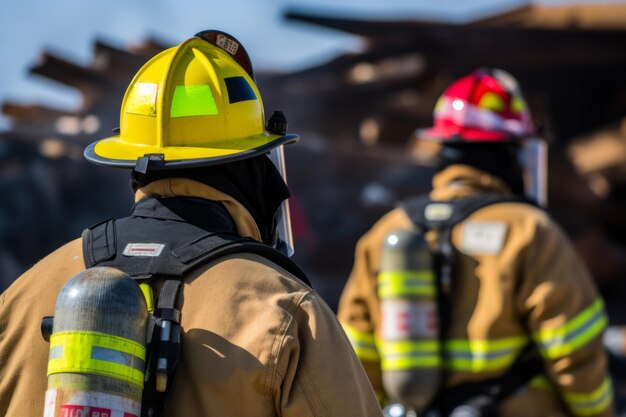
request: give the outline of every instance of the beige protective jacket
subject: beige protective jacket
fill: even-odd
[[[203,417],[214,416],[270,417],[381,416],[380,408],[362,367],[335,316],[316,292],[273,263],[252,253],[227,256],[195,271],[184,279],[178,306],[182,311],[182,355],[173,392],[165,416]],[[63,285],[74,275],[85,268],[80,238],[67,244],[45,258],[19,278],[0,298],[0,417],[43,416],[49,344],[44,341],[40,333],[41,317],[53,314],[55,301]],[[249,212],[234,199],[208,186],[185,179],[167,179],[152,183],[137,192],[137,200],[146,195],[171,196],[192,196],[222,202],[235,221],[240,234],[260,239],[258,230]]]
[[[586,269],[560,229],[544,211],[527,204],[506,202],[481,208],[452,230],[452,241],[456,251],[457,267],[451,294],[451,322],[443,365],[448,372],[447,386],[480,381],[502,375],[531,338],[539,347],[550,382],[536,378],[524,389],[501,405],[501,415],[506,417],[585,416],[612,416],[612,386],[607,370],[607,361],[602,345],[602,335],[606,321],[602,302]],[[381,321],[380,304],[377,292],[377,273],[380,268],[380,250],[385,236],[393,230],[414,228],[412,223],[402,209],[395,209],[378,221],[358,242],[353,269],[341,298],[338,315],[361,360],[380,399],[385,399],[380,370],[385,366],[384,353],[386,346],[381,339]],[[509,189],[500,180],[468,166],[454,165],[441,172],[434,178],[431,199],[445,201],[484,192],[510,194]],[[487,224],[492,234],[487,245],[479,232]],[[431,244],[436,238],[430,231],[426,238]],[[406,368],[419,367],[406,358]],[[479,250],[473,242],[484,248]]]

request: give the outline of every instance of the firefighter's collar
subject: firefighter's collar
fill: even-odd
[[[445,201],[456,198],[469,196],[481,193],[496,193],[506,195],[512,194],[510,188],[500,179],[485,172],[467,165],[460,165],[453,165],[439,172],[433,179],[433,190],[429,196],[434,200]]]
[[[217,202],[222,203],[235,223],[238,234],[244,237],[250,237],[260,242],[261,236],[257,225],[249,211],[240,203],[232,197],[208,185],[188,179],[182,178],[166,178],[154,181],[139,189],[135,193],[135,201],[137,202],[149,196],[166,197],[195,197]]]

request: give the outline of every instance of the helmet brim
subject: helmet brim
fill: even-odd
[[[450,129],[435,127],[423,129],[417,129],[415,133],[418,139],[441,143],[464,142],[488,142],[492,143],[501,142],[514,142],[520,139],[511,135],[507,132],[485,131],[485,130],[469,128],[457,129]]]
[[[150,169],[159,170],[191,168],[223,164],[253,157],[264,154],[279,146],[297,142],[300,136],[294,134],[276,135],[267,133],[265,134],[241,139],[236,141],[230,140],[224,143],[224,148],[215,143],[210,147],[194,147],[178,146],[158,147],[139,145],[123,141],[119,135],[107,138],[93,143],[87,146],[84,152],[84,157],[90,162],[97,165],[129,169],[134,169],[137,165],[137,161],[149,155],[163,155],[163,161],[150,167]]]

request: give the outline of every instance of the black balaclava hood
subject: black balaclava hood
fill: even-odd
[[[514,142],[500,143],[460,143],[445,143],[440,153],[437,170],[440,171],[452,165],[461,164],[468,165],[483,171],[500,179],[517,195],[521,196],[525,195],[524,189],[523,170],[519,160],[520,145]]]
[[[283,200],[290,196],[288,188],[282,177],[274,165],[265,154],[251,158],[226,164],[197,168],[153,171],[143,174],[133,170],[131,176],[131,184],[134,191],[158,179],[178,177],[194,180],[210,186],[233,197],[247,209],[253,217],[260,231],[263,242],[271,244],[274,237],[275,223],[275,215]]]

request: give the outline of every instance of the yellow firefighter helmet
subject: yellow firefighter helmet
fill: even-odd
[[[127,89],[121,106],[119,134],[98,141],[86,147],[85,158],[95,164],[135,169],[142,172],[155,169],[189,168],[220,164],[235,161],[265,153],[281,145],[297,141],[299,136],[286,134],[286,123],[282,117],[267,131],[261,96],[255,84],[250,60],[242,45],[231,36],[219,31],[205,31],[153,57],[137,73]]]

